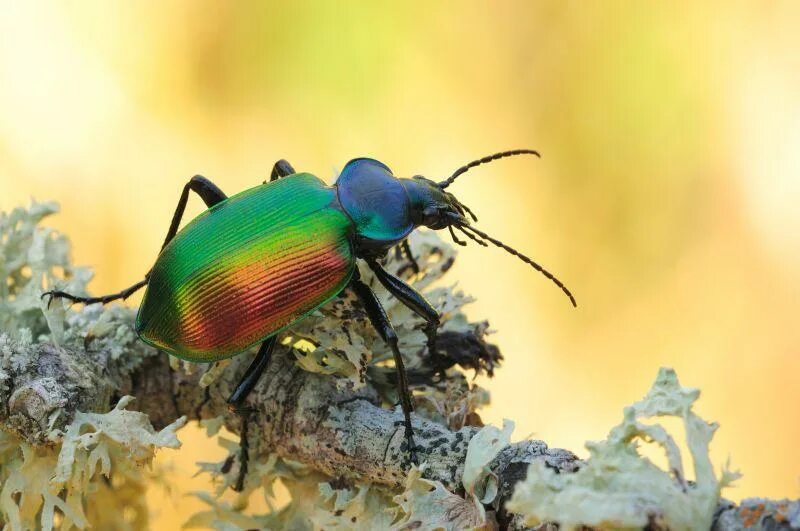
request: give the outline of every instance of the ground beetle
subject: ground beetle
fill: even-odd
[[[268,364],[278,334],[349,287],[363,305],[372,324],[393,353],[410,459],[416,461],[410,415],[412,407],[406,374],[395,331],[374,292],[360,278],[355,259],[363,259],[384,287],[425,321],[429,353],[435,353],[439,315],[432,305],[407,283],[385,271],[378,261],[395,245],[416,266],[405,238],[420,225],[437,230],[447,228],[456,244],[467,245],[456,236],[455,229],[482,246],[492,243],[524,261],[558,285],[575,306],[573,295],[557,278],[529,258],[469,224],[477,219],[472,211],[445,189],[461,175],[475,166],[508,156],[530,154],[538,156],[537,151],[520,149],[498,153],[472,162],[456,170],[449,178],[438,183],[418,175],[410,179],[396,178],[388,167],[375,159],[360,158],[349,161],[332,187],[309,173],[297,173],[285,159],[275,163],[270,181],[228,198],[215,184],[198,175],[185,184],[158,259],[142,281],[118,293],[101,297],[78,297],[55,289],[43,295],[86,304],[124,299],[146,285],[147,289],[134,324],[140,339],[174,356],[196,362],[214,362],[240,353],[260,341],[261,347],[228,402],[238,410]],[[209,208],[178,232],[190,190],[198,194]]]

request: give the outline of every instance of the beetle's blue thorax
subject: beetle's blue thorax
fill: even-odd
[[[409,198],[402,184],[392,173],[388,167],[376,160],[367,158],[359,158],[351,161],[346,165],[336,182],[339,200],[343,208],[355,223],[357,234],[362,238],[379,246],[383,243],[395,242],[407,236],[414,228],[411,216]]]

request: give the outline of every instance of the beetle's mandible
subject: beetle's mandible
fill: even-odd
[[[438,183],[423,177],[397,178],[382,162],[364,157],[349,161],[332,187],[309,173],[297,173],[284,159],[274,165],[270,181],[230,197],[203,176],[192,177],[183,190],[159,256],[143,280],[118,293],[99,297],[78,297],[56,289],[42,295],[87,304],[124,299],[147,285],[135,324],[140,339],[176,357],[197,362],[211,362],[231,357],[260,342],[259,351],[229,399],[232,408],[240,409],[269,361],[278,334],[348,288],[359,298],[376,330],[393,352],[410,459],[417,462],[411,422],[412,402],[397,336],[375,293],[359,277],[356,259],[363,259],[383,286],[425,321],[429,355],[435,353],[439,314],[417,290],[384,269],[378,261],[398,244],[416,268],[405,237],[422,225],[434,230],[447,229],[456,244],[467,245],[455,235],[457,231],[478,244],[498,246],[535,268],[561,288],[575,306],[575,298],[559,280],[531,259],[470,224],[477,219],[471,210],[445,189],[472,167],[508,156],[539,153],[524,149],[497,153],[469,163]],[[190,190],[198,194],[209,208],[178,232]],[[246,452],[242,457],[242,469],[246,468]]]

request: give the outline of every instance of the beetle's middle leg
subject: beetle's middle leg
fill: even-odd
[[[408,385],[408,379],[401,353],[398,346],[398,339],[395,331],[384,309],[373,291],[360,279],[357,268],[354,276],[351,280],[349,286],[363,304],[371,322],[382,338],[390,347],[393,353],[398,379],[398,392],[404,416],[405,437],[408,447],[411,462],[418,465],[418,460],[413,435],[413,430],[411,422],[411,414],[413,406]]]
[[[241,492],[244,487],[244,482],[248,470],[249,456],[249,448],[248,433],[251,411],[243,405],[245,401],[257,383],[268,364],[277,341],[277,334],[263,341],[257,353],[237,386],[228,399],[229,408],[240,416],[241,420],[240,441],[240,466],[238,476],[233,488],[236,492]]]
[[[161,250],[173,239],[177,232],[187,204],[189,192],[192,191],[199,195],[206,205],[209,208],[222,201],[228,197],[213,183],[201,175],[196,175],[185,185],[178,202],[166,237]],[[42,298],[49,296],[48,304],[55,298],[65,298],[75,303],[92,304],[97,302],[104,304],[121,299],[126,299],[148,283],[150,273],[148,272],[143,280],[117,293],[95,297],[79,297],[60,290],[51,290],[42,294]]]

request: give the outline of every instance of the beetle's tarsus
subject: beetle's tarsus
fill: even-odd
[[[125,300],[148,283],[149,279],[149,272],[144,279],[129,287],[124,289],[117,293],[96,297],[86,297],[76,296],[60,290],[50,290],[43,293],[40,298],[49,297],[47,308],[49,309],[54,298],[67,299],[73,303],[92,304],[97,303],[106,304],[120,299]]]
[[[404,435],[405,439],[401,449],[406,453],[406,466],[419,465],[418,448],[414,440],[413,430],[409,423],[408,425],[405,420],[399,420],[393,423],[395,427],[404,426]]]
[[[405,267],[410,267],[414,274],[420,274],[420,267],[413,254],[411,250],[410,245],[407,238],[400,245],[402,252],[408,260],[408,266]]]
[[[48,296],[47,307],[49,309],[52,303],[55,298],[63,299],[67,299],[73,303],[82,302],[83,297],[78,297],[62,291],[56,290],[51,290],[43,293],[40,297],[43,299]]]
[[[242,416],[251,414],[255,412],[256,408],[242,404],[228,403],[228,409],[230,413],[235,414],[242,415]]]
[[[46,308],[49,310],[51,306],[53,298],[52,292],[48,291],[48,292],[43,292],[40,298],[42,300],[46,299],[45,298],[45,297],[49,297],[47,301]]]
[[[240,465],[236,481],[232,487],[235,492],[242,492],[244,489],[244,483],[248,472],[249,456],[249,450],[248,431],[250,419],[250,413],[240,413],[242,424],[240,434]]]
[[[259,350],[246,370],[241,380],[228,399],[228,408],[231,413],[239,415],[241,419],[240,442],[240,469],[235,483],[231,488],[238,493],[243,490],[248,468],[249,452],[248,429],[251,415],[258,410],[246,404],[247,398],[259,380],[270,359],[278,336],[272,336],[262,342]]]
[[[414,441],[413,435],[406,434],[406,441],[408,445],[408,455],[409,461],[411,465],[419,466],[419,458],[416,445]]]
[[[438,330],[438,322],[431,322],[426,324],[425,329],[425,333],[427,337],[427,343],[428,355],[433,357],[438,356],[437,340]]]

